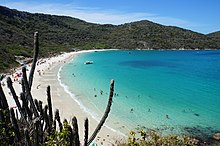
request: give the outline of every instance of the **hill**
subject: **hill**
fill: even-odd
[[[207,36],[211,38],[212,42],[213,42],[217,45],[216,46],[220,46],[220,31],[216,31],[218,32],[211,33],[207,35]],[[220,47],[218,47],[218,48],[219,48]]]
[[[220,31],[216,31],[218,32],[215,32],[208,34],[208,36],[218,38],[220,38]]]
[[[134,49],[178,49],[182,48],[187,49],[220,49],[220,41],[219,37],[216,37],[215,33],[206,35],[180,28],[171,26],[165,26],[148,21],[147,20],[123,24],[124,25],[112,25],[108,24],[102,25],[90,23],[71,17],[50,15],[46,14],[34,14],[15,10],[0,6],[0,71],[4,70],[16,64],[14,56],[20,56],[20,55],[29,57],[32,51],[33,46],[32,42],[33,38],[33,34],[35,31],[39,31],[40,46],[41,50],[39,55],[46,56],[49,54],[64,51],[69,51],[73,48],[87,49],[100,48]]]

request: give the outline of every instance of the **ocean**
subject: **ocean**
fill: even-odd
[[[115,79],[115,94],[113,98],[113,103],[111,111],[106,124],[113,129],[123,132],[137,128],[150,129],[156,130],[163,135],[172,134],[178,134],[197,135],[201,137],[208,136],[220,130],[220,51],[214,50],[209,50],[203,51],[197,50],[183,51],[171,50],[167,51],[145,50],[112,50],[110,51],[102,51],[79,54],[61,68],[58,75],[61,85],[71,94],[72,98],[79,103],[83,110],[90,113],[95,119],[99,120],[104,112],[107,104],[109,89],[109,84],[111,79]],[[83,64],[87,61],[93,61],[93,64]]]

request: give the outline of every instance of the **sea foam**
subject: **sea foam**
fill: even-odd
[[[70,91],[68,86],[63,83],[62,82],[61,78],[60,73],[62,70],[63,66],[62,65],[59,69],[57,76],[58,80],[58,81],[60,85],[64,90],[65,92],[69,94],[72,99],[77,103],[82,110],[88,114],[96,121],[97,121],[98,124],[101,119],[99,115],[89,109],[81,102],[77,99],[75,94]],[[104,124],[106,127],[114,132],[115,132],[124,136],[126,136],[125,134],[105,124]],[[103,112],[104,114],[104,111]]]

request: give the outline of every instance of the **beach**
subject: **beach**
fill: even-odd
[[[68,91],[74,94],[81,106],[85,109],[96,119],[100,118],[105,108],[109,87],[109,80],[115,79],[115,94],[111,112],[106,124],[111,127],[123,133],[129,133],[129,130],[135,130],[139,128],[146,130],[153,129],[163,136],[172,134],[181,135],[197,135],[192,132],[205,133],[202,137],[208,137],[204,135],[211,135],[219,129],[219,120],[220,116],[218,111],[220,102],[219,97],[219,73],[218,75],[219,64],[215,63],[219,60],[219,51],[180,51],[176,50],[164,51],[126,50],[118,50],[114,51],[102,51],[94,53],[85,53],[75,57],[75,60],[63,66],[59,76]],[[95,62],[93,65],[83,65],[86,60]]]
[[[32,88],[32,97],[42,101],[44,106],[47,102],[47,97],[46,90],[49,85],[51,89],[51,93],[53,110],[59,109],[61,118],[64,119],[64,118],[71,123],[71,119],[75,116],[77,117],[79,129],[80,141],[83,145],[84,131],[84,121],[87,117],[89,120],[89,138],[98,124],[97,121],[81,108],[77,102],[68,94],[60,84],[58,78],[58,73],[61,66],[75,58],[73,57],[81,53],[97,51],[99,50],[87,50],[85,51],[73,52],[60,54],[54,57],[48,58],[39,59],[35,71]],[[117,131],[111,129],[104,125],[97,136],[95,142],[99,145],[109,145],[116,144],[118,140],[121,142],[126,141],[127,137],[123,134],[122,134]],[[16,108],[16,105],[14,101],[12,96],[9,94],[9,90],[6,85],[2,87],[5,93],[10,107]],[[18,96],[21,91],[21,85],[18,81],[14,81],[13,85]],[[18,73],[21,68],[18,68],[17,71]],[[3,82],[6,82],[4,78]],[[106,104],[107,106],[107,99]],[[14,80],[14,78],[11,79]]]
[[[59,109],[61,118],[70,122],[74,115],[78,120],[80,140],[83,144],[84,130],[84,119],[89,118],[89,136],[91,135],[98,124],[97,119],[100,119],[105,110],[107,103],[110,80],[114,79],[116,83],[115,86],[115,95],[113,99],[113,104],[109,115],[104,126],[102,128],[95,141],[99,145],[117,145],[116,142],[126,142],[129,130],[136,130],[133,128],[154,129],[162,135],[175,134],[182,134],[198,136],[203,133],[203,139],[207,138],[215,133],[219,131],[219,89],[219,76],[218,72],[219,66],[219,53],[215,51],[142,51],[135,50],[131,51],[120,50],[113,51],[90,50],[67,53],[63,53],[54,57],[39,59],[37,65],[34,76],[32,91],[33,97],[46,103],[47,98],[46,89],[49,84],[51,88],[52,102],[53,110]],[[21,77],[20,72],[21,68],[17,68],[13,75],[13,84],[18,96],[21,91],[20,79]],[[6,85],[2,87],[6,94],[10,107],[17,107]],[[84,65],[87,60],[94,61],[94,65]],[[30,70],[30,65],[27,65],[27,69]],[[6,78],[2,81],[6,84]],[[85,53],[87,52],[97,52],[95,53]],[[156,55],[158,60],[154,59]]]

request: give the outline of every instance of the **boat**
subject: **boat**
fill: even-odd
[[[93,61],[87,61],[85,62],[83,63],[85,64],[93,64]]]

